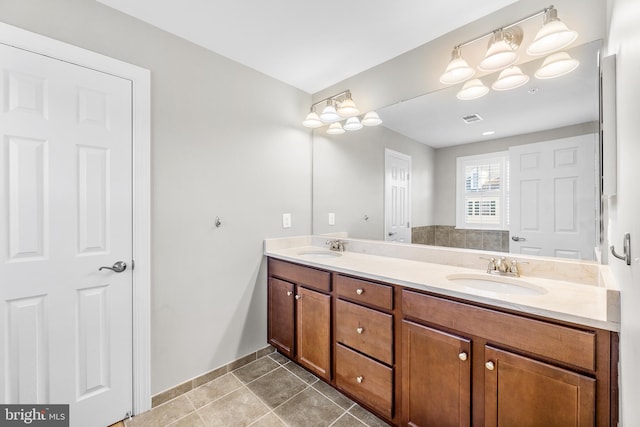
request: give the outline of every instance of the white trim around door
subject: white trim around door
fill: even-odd
[[[133,273],[133,413],[138,414],[151,409],[150,370],[150,285],[151,281],[150,256],[151,249],[150,244],[150,71],[136,66],[0,22],[0,43],[54,58],[130,80],[133,88],[133,237],[133,258],[135,262]]]

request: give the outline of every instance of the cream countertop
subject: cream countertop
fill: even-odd
[[[326,250],[326,236],[301,236],[301,237],[265,240],[264,255],[271,257],[411,288],[544,317],[619,332],[619,293],[606,266],[582,262],[518,256],[514,258],[530,263],[521,266],[521,276],[516,279],[546,290],[544,294],[522,295],[490,291],[467,287],[446,278],[453,274],[469,274],[490,279],[495,277],[486,273],[486,261],[479,258],[488,254],[475,251],[402,244],[345,239],[348,248],[339,257],[327,256],[308,256],[305,252]],[[491,254],[498,257],[505,254]]]

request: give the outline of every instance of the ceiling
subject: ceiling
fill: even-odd
[[[315,2],[296,0],[180,0],[97,0],[102,3],[293,86],[312,94],[386,61],[516,1],[512,0],[452,0],[435,2],[422,0],[326,0]]]

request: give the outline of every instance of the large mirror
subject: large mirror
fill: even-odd
[[[492,91],[480,99],[464,101],[455,98],[461,84],[418,96],[376,110],[383,121],[382,125],[340,135],[327,135],[322,128],[313,132],[313,234],[348,232],[350,237],[537,255],[593,260],[599,237],[599,57],[602,41],[594,41],[566,50],[581,65],[571,73],[558,78],[541,80],[532,77],[542,60],[533,60],[519,65],[524,73],[532,76],[526,85],[507,91]],[[508,159],[497,179],[485,176],[492,173],[492,159],[496,152]],[[478,190],[499,188],[502,192],[497,202]],[[397,183],[395,174],[409,173],[408,184]],[[488,86],[497,74],[481,78]],[[492,224],[496,208],[502,217]],[[470,188],[478,194],[464,193]]]

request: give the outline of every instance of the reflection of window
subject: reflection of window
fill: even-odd
[[[457,158],[457,175],[456,191],[457,203],[456,228],[506,229],[508,225],[508,152],[498,152],[480,155],[460,157]]]

